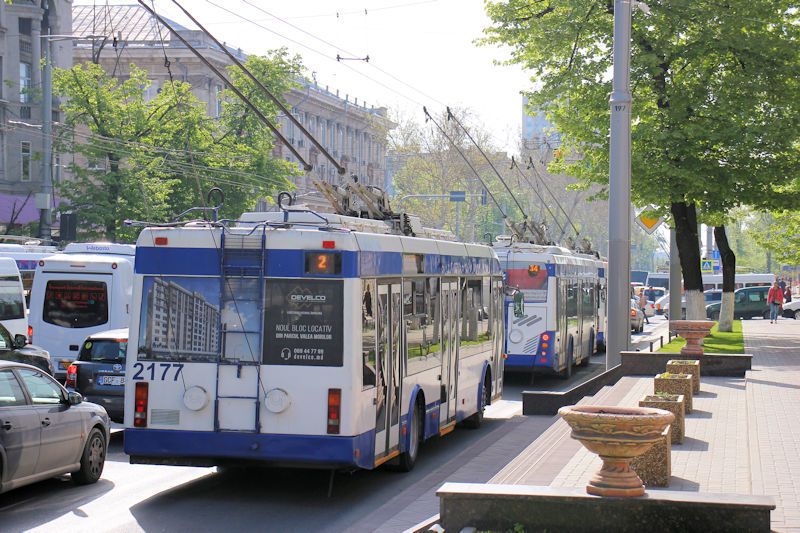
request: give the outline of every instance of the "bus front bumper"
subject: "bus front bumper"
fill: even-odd
[[[256,462],[270,465],[291,466],[304,466],[320,468],[338,468],[355,467],[373,469],[374,445],[375,437],[374,431],[355,436],[299,435],[271,434],[213,431],[185,431],[154,429],[140,429],[126,428],[124,435],[124,450],[130,457],[130,463],[200,466],[223,465],[238,462]]]

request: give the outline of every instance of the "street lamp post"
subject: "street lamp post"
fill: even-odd
[[[632,4],[630,0],[615,0],[614,8],[613,63],[613,78],[610,102],[611,117],[610,132],[609,221],[608,334],[606,356],[607,369],[616,366],[621,362],[620,352],[630,348],[630,231],[631,209],[630,197],[631,179],[631,136],[630,45]]]

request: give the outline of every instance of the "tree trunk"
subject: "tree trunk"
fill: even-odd
[[[722,299],[719,318],[718,331],[723,332],[731,332],[734,315],[735,265],[736,267],[736,257],[728,242],[725,225],[714,227],[714,237],[720,252],[721,264],[722,268],[723,288]]]
[[[684,281],[684,293],[686,297],[686,318],[690,320],[706,320],[704,301],[702,277],[700,267],[700,252],[698,242],[696,208],[694,203],[688,203],[684,202],[671,203],[671,212],[674,220],[679,257]],[[680,319],[677,315],[673,319]]]

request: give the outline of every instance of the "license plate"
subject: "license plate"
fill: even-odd
[[[62,369],[68,369],[71,364],[71,361],[67,360],[63,360],[59,361],[59,367]]]
[[[100,376],[98,379],[98,383],[102,385],[120,386],[125,384],[125,380],[124,376]]]

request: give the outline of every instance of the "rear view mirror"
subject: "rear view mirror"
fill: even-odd
[[[15,349],[19,349],[25,347],[27,343],[27,337],[24,335],[20,334],[16,334],[14,337],[13,344],[13,348]]]
[[[68,395],[68,401],[69,405],[74,406],[79,404],[82,403],[83,399],[82,395],[80,393],[74,392],[69,392]]]

